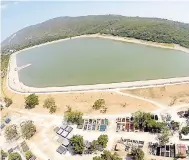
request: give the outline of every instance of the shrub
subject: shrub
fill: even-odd
[[[33,155],[31,151],[27,151],[25,154],[26,159],[29,160]]]
[[[19,153],[15,152],[14,152],[10,154],[9,155],[8,160],[22,160],[22,159]]]
[[[92,107],[93,109],[98,110],[101,108],[104,108],[105,106],[105,100],[103,99],[99,99],[95,101]]]

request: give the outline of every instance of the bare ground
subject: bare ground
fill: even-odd
[[[148,98],[161,102],[170,106],[172,106],[182,104],[189,104],[189,84],[181,84],[177,85],[171,85],[160,87],[142,88],[138,89],[126,90],[122,90],[122,92],[128,93],[136,95],[143,97]]]

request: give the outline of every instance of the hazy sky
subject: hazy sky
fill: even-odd
[[[90,2],[85,1],[81,2],[77,1],[73,2],[69,1],[59,1],[55,2],[51,1],[30,1],[32,2],[26,1],[27,2],[20,1],[16,2],[10,1],[6,1],[1,3],[1,13],[2,19],[1,17],[2,22],[1,31],[1,41],[15,32],[27,26],[36,24],[41,22],[55,17],[64,16],[80,16],[87,15],[110,14],[118,14],[128,16],[153,17],[164,18],[168,19],[182,22],[189,23],[189,1],[166,1],[168,2],[160,1],[156,1],[158,2],[152,1],[122,1],[118,2],[114,1],[103,1],[105,2],[97,1]]]

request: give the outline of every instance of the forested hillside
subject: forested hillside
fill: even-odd
[[[126,17],[117,15],[100,15],[96,16],[92,16],[72,17],[60,17],[49,20],[39,24],[27,27],[17,32],[5,40],[2,44],[2,52],[5,53],[10,49],[19,50],[31,46],[47,42],[64,38],[76,36],[86,34],[93,34],[97,33],[106,34],[110,34],[115,36],[128,37],[150,41],[156,42],[180,44],[182,46],[189,48],[189,24],[187,24],[166,20],[155,18]]]

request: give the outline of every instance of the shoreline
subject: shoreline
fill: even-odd
[[[170,44],[165,43],[161,43],[149,41],[142,40],[133,38],[125,37],[114,36],[110,35],[102,34],[91,34],[87,35],[82,35],[69,38],[62,39],[49,42],[44,43],[27,48],[24,49],[16,52],[12,54],[17,54],[23,51],[26,51],[35,48],[47,45],[64,41],[69,40],[81,38],[98,38],[109,39],[119,41],[130,43],[132,43],[144,45],[155,47],[170,49],[182,51],[186,53],[189,53],[189,48],[186,48],[181,46],[177,44],[171,44],[174,46],[167,46]]]
[[[125,82],[115,83],[105,84],[83,85],[74,86],[56,87],[50,87],[40,88],[30,87],[25,85],[19,81],[18,70],[16,70],[17,66],[16,59],[16,55],[21,52],[24,51],[34,48],[42,46],[59,42],[67,40],[70,40],[70,38],[66,38],[67,39],[63,39],[56,41],[49,42],[35,46],[21,50],[12,54],[10,57],[8,68],[7,83],[7,87],[12,91],[19,94],[25,94],[36,93],[40,94],[65,93],[74,92],[103,91],[107,91],[121,89],[127,89],[144,88],[161,86],[165,85],[169,85],[184,84],[189,83],[189,77],[183,77],[164,79],[151,80],[141,81]],[[162,46],[162,44],[158,44],[156,43],[133,39],[128,39],[120,37],[111,36],[105,35],[93,34],[95,35],[85,35],[74,37],[71,38],[72,39],[88,37],[99,38],[112,39],[112,40],[129,42],[134,43],[142,44],[155,47],[165,48],[179,50],[184,52],[189,53],[189,49],[181,47],[181,46],[174,45],[174,47],[166,46]],[[29,67],[29,63],[24,66]]]

